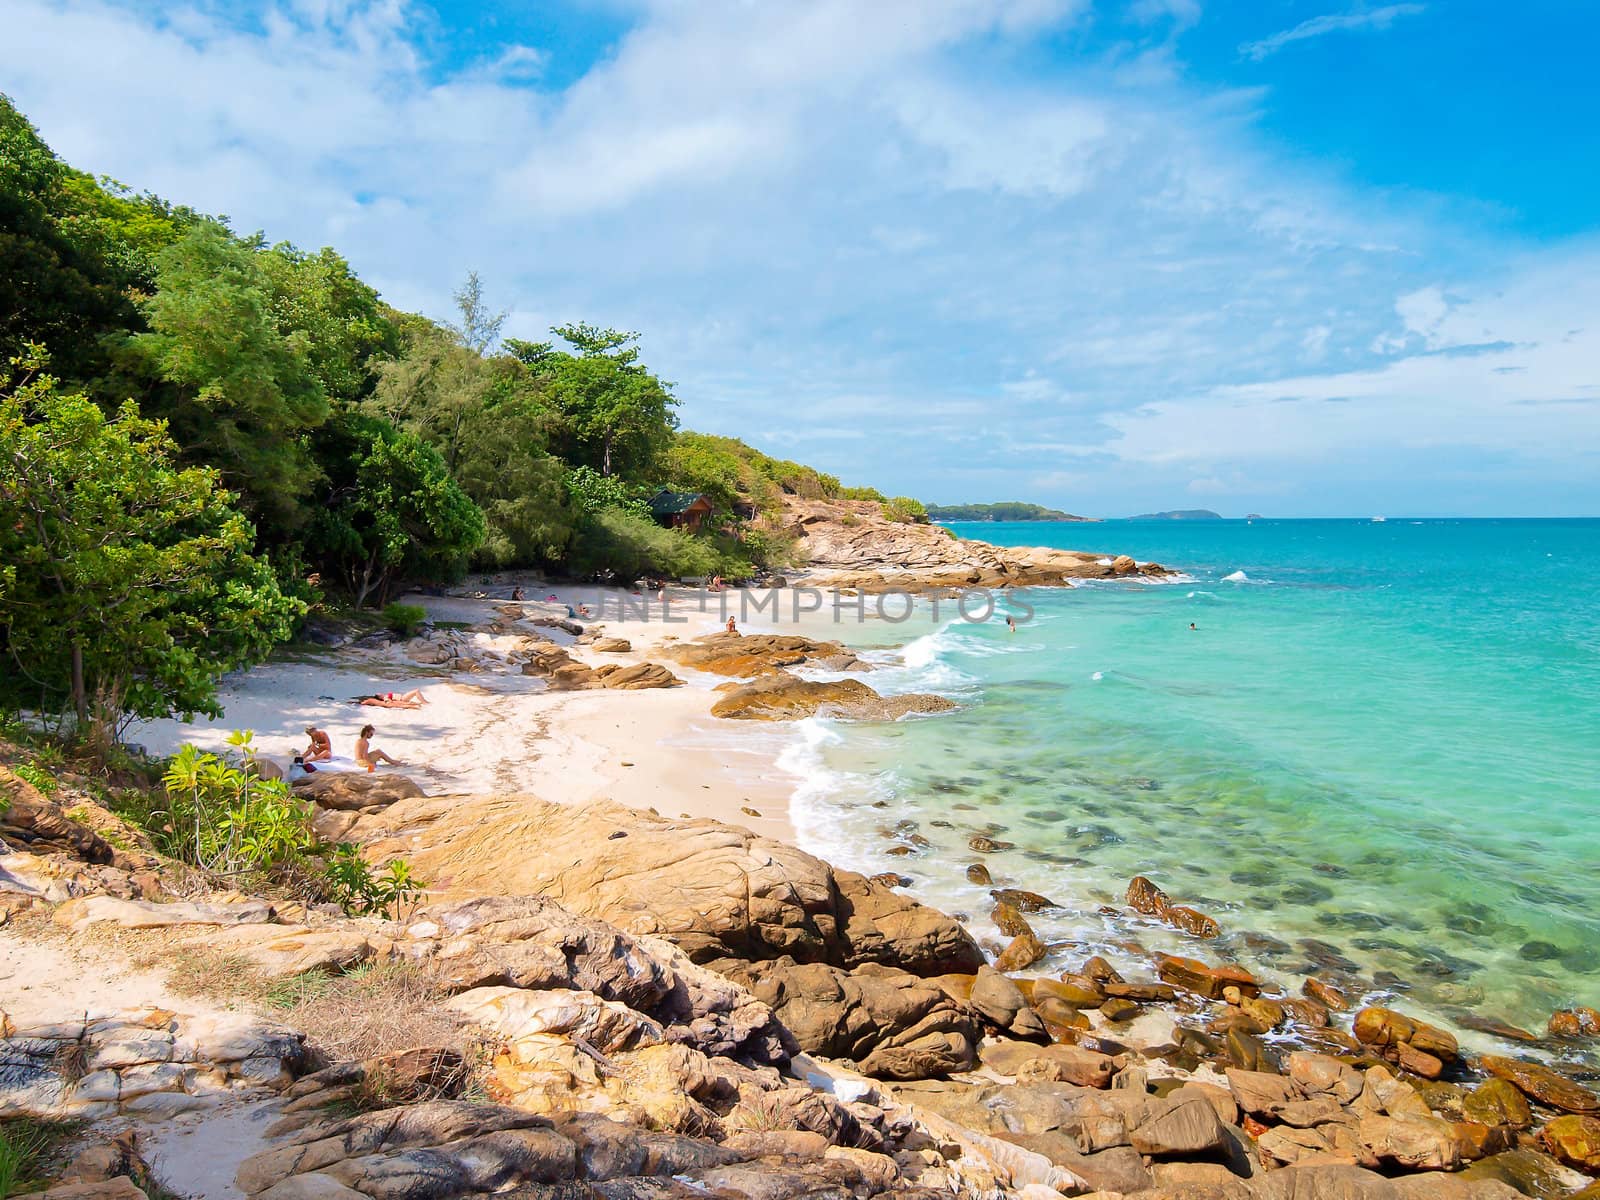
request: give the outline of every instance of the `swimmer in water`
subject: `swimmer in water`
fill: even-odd
[[[1017,628],[1014,616],[1008,615],[1006,619],[1006,623],[1010,632],[1014,634]]]
[[[1192,631],[1197,631],[1197,625],[1192,621],[1189,625],[1189,629]]]

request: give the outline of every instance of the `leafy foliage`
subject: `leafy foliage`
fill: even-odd
[[[293,531],[303,526],[308,515],[306,502],[320,474],[302,435],[322,424],[329,414],[328,397],[311,360],[311,330],[279,328],[274,282],[260,255],[234,240],[218,225],[205,223],[157,256],[157,292],[142,307],[151,329],[129,340],[132,362],[169,386],[153,389],[145,408],[154,415],[164,416],[190,456],[218,467],[226,481],[241,492],[248,511],[273,530]]]
[[[882,504],[883,515],[889,520],[901,523],[926,523],[928,519],[927,510],[921,502],[909,497],[893,497]]]
[[[391,602],[384,607],[382,614],[385,625],[401,637],[408,638],[416,636],[427,616],[427,611],[423,606]]]
[[[405,908],[413,904],[424,892],[426,885],[414,877],[409,864],[402,859],[391,860],[380,874],[374,874],[354,843],[339,843],[330,859],[326,874],[333,900],[349,914],[376,914],[388,919],[398,919]]]
[[[0,652],[13,663],[0,685],[14,699],[58,701],[69,696],[82,720],[93,697],[107,722],[129,713],[148,719],[182,711],[216,713],[214,677],[264,658],[273,645],[286,638],[304,607],[281,593],[267,564],[250,554],[253,533],[209,468],[179,468],[172,462],[176,449],[162,424],[142,419],[130,401],[109,419],[82,394],[62,394],[34,357],[20,383],[0,395]]]
[[[457,578],[485,534],[483,514],[455,482],[438,452],[415,436],[380,420],[352,412],[341,414],[322,431],[329,476],[323,500],[307,541],[317,557],[339,572],[358,606],[372,596],[384,602],[395,581],[402,576],[438,579]]]
[[[215,755],[185,744],[172,759],[163,778],[168,807],[159,826],[151,831],[158,849],[170,856],[209,870],[225,873],[266,870],[305,855],[314,845],[310,805],[298,799],[284,781],[261,779],[248,755],[238,768]],[[232,736],[231,743],[247,750],[251,741],[248,732]]]

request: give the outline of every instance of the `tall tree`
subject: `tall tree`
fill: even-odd
[[[210,223],[197,227],[157,257],[157,293],[143,305],[151,329],[129,340],[134,362],[168,386],[154,389],[143,407],[147,414],[163,416],[191,458],[217,466],[227,483],[239,491],[247,509],[273,541],[300,530],[310,514],[306,502],[319,476],[304,435],[324,423],[329,413],[328,397],[312,363],[313,338],[305,328],[280,328],[274,283],[256,251],[232,238],[221,226]]]
[[[545,374],[548,401],[565,416],[571,430],[568,458],[575,463],[592,466],[603,475],[641,476],[650,472],[669,443],[677,421],[672,411],[677,402],[669,385],[645,369],[638,359],[637,334],[577,323],[555,327],[552,331],[575,349],[577,354],[562,352],[546,353],[543,344],[516,343],[513,352],[535,359]]]
[[[499,340],[500,331],[508,315],[505,311],[494,313],[488,306],[484,296],[484,289],[479,274],[474,270],[469,272],[462,286],[453,295],[460,317],[460,324],[453,328],[461,344],[480,355],[486,355]]]
[[[20,383],[0,393],[0,652],[9,660],[0,688],[11,702],[46,703],[68,698],[83,728],[113,729],[126,714],[150,719],[175,712],[219,715],[214,684],[222,673],[256,662],[289,633],[304,606],[281,593],[269,567],[250,553],[254,534],[210,469],[177,467],[174,446],[161,423],[142,419],[131,401],[109,418],[87,396],[60,393],[55,379],[39,374],[43,356],[33,354]]]
[[[308,553],[339,573],[359,606],[374,598],[381,604],[400,578],[448,579],[458,576],[484,538],[484,515],[455,482],[438,452],[414,435],[385,421],[359,412],[343,412],[328,423],[321,438],[329,478],[308,537]]]

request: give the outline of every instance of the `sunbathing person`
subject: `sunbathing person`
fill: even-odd
[[[326,761],[331,759],[333,755],[330,737],[326,732],[315,727],[309,725],[304,729],[311,742],[302,754],[303,759],[308,762]]]
[[[362,706],[376,707],[392,709],[417,709],[428,703],[420,689],[413,689],[403,694],[389,693],[368,695],[358,698],[358,703]]]
[[[355,743],[354,756],[356,763],[370,771],[380,762],[390,765],[404,765],[399,761],[381,751],[370,747],[369,740],[375,732],[375,727],[369,724],[363,727]]]

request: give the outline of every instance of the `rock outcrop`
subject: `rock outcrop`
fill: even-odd
[[[1073,579],[1160,576],[1168,573],[1156,563],[1139,564],[1125,556],[1036,548],[1001,547],[982,542],[959,539],[940,525],[898,523],[885,518],[878,503],[811,501],[786,496],[783,519],[807,567],[798,581],[807,585],[853,589],[865,592],[1041,585],[1058,585]]]
[[[377,861],[403,854],[438,896],[461,898],[498,894],[540,895],[627,932],[670,939],[696,961],[728,957],[825,962],[848,969],[872,961],[923,975],[977,970],[984,957],[959,922],[860,875],[838,870],[793,847],[737,827],[706,820],[673,820],[605,800],[563,806],[529,796],[443,797],[404,800],[376,813],[362,815],[349,832]]]
[[[714,717],[750,720],[794,720],[814,716],[828,716],[859,720],[895,720],[910,714],[932,714],[954,710],[958,705],[944,697],[928,694],[881,695],[862,682],[852,679],[825,681],[805,680],[784,671],[775,671],[724,694],[710,709]]]

